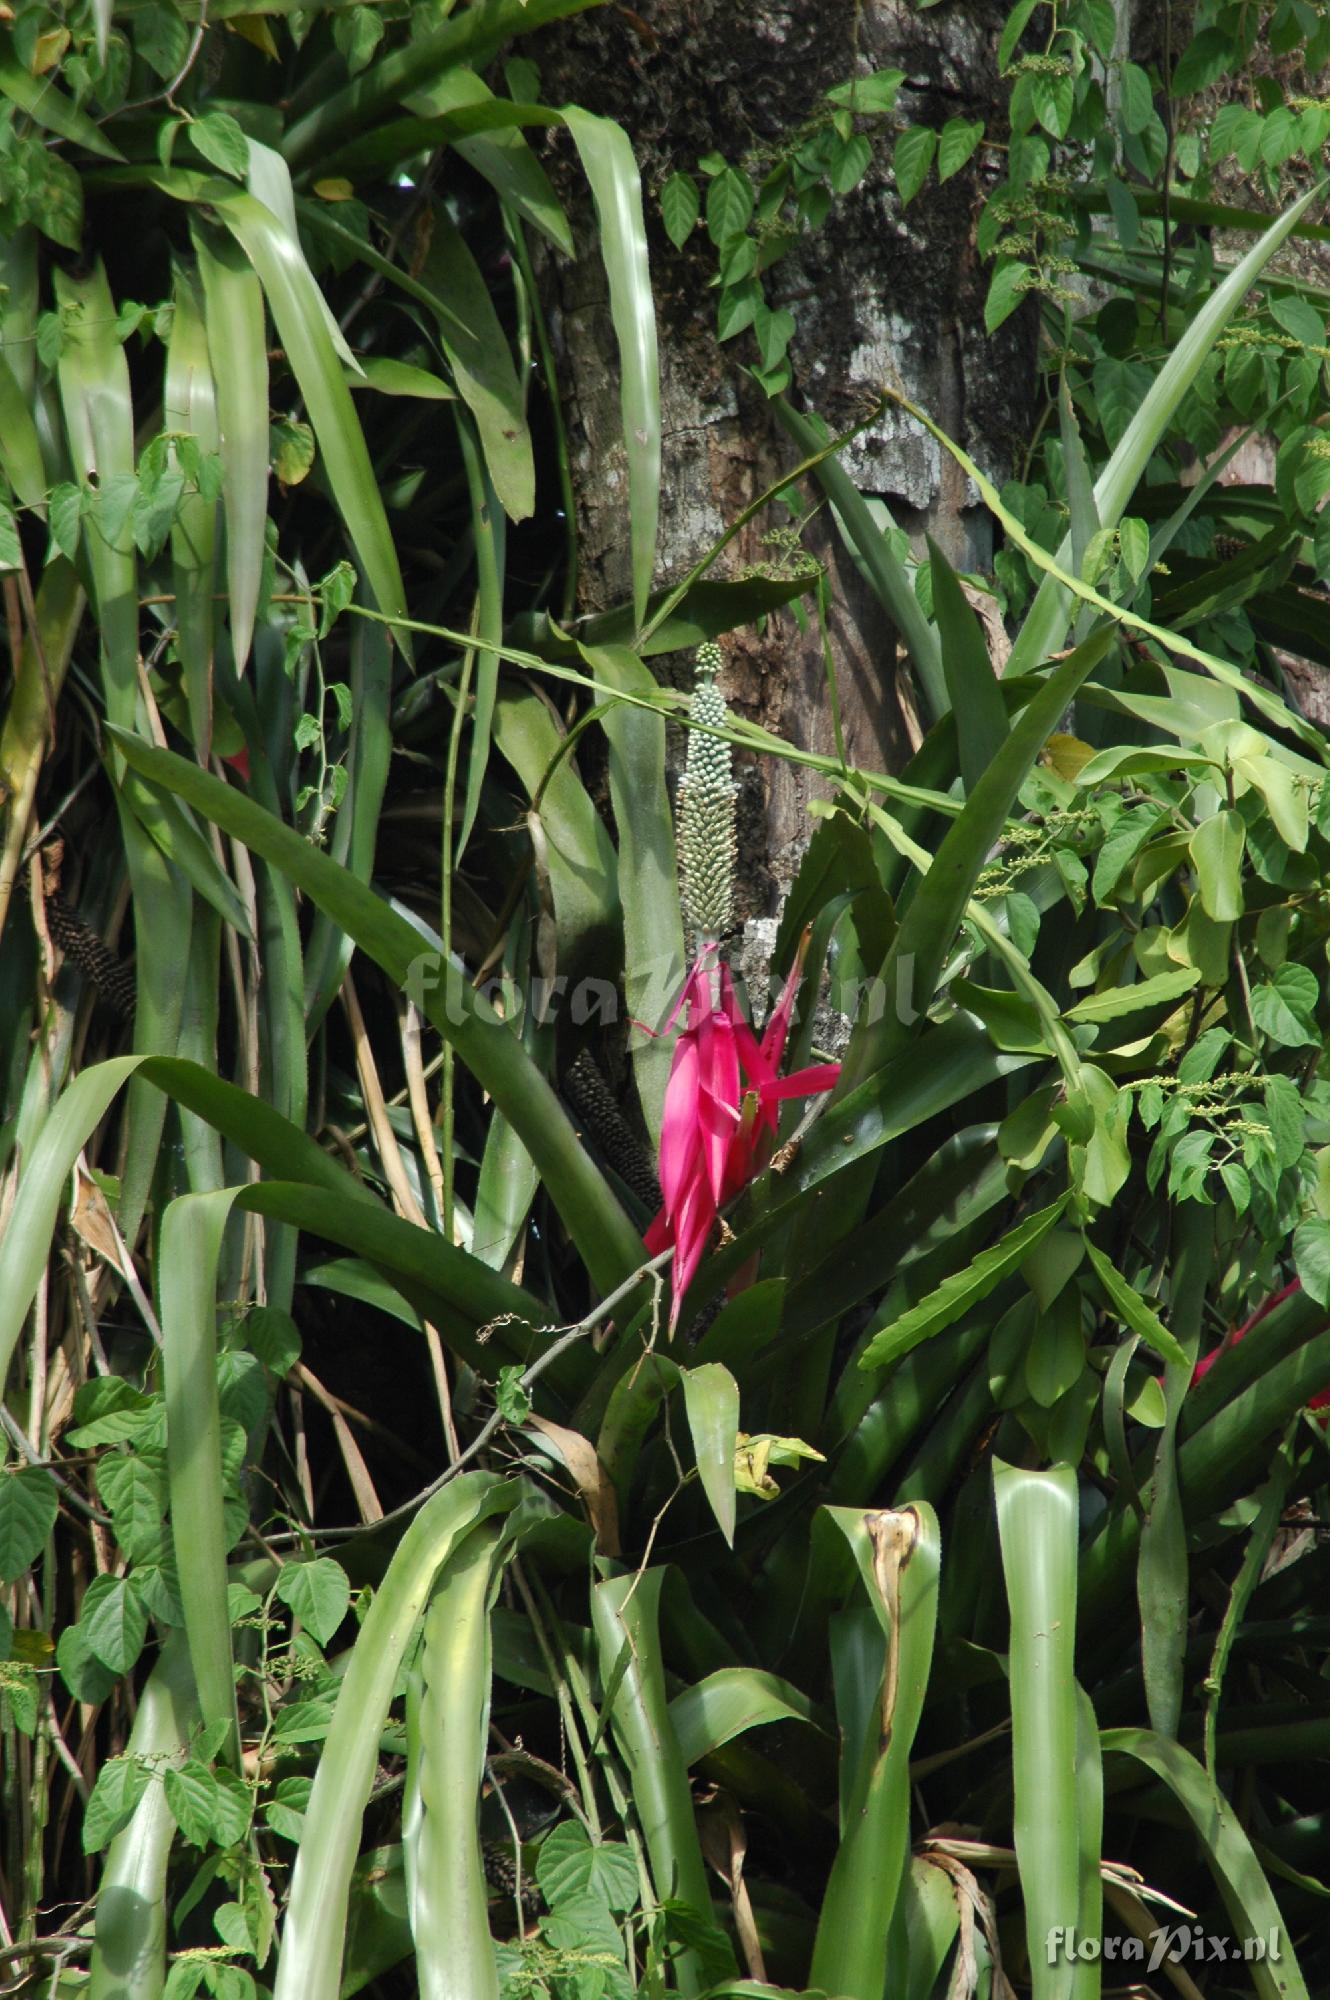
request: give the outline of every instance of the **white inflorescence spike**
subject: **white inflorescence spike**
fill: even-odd
[[[724,662],[719,647],[710,641],[697,650],[695,687],[690,708],[690,735],[685,771],[679,786],[677,819],[686,916],[699,938],[718,938],[730,929],[733,919],[733,881],[736,857],[736,788],[732,777],[730,744],[709,732],[723,728],[727,720],[726,704],[715,682]]]

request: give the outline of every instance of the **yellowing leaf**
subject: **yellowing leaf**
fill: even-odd
[[[768,1434],[748,1434],[740,1431],[737,1435],[734,1464],[736,1490],[764,1499],[775,1498],[780,1489],[770,1470],[771,1466],[784,1468],[794,1466],[801,1460],[824,1461],[824,1455],[799,1439]]]
[[[1041,754],[1041,762],[1064,781],[1075,782],[1081,772],[1095,754],[1093,747],[1076,736],[1059,732],[1049,736]]]
[[[268,58],[276,60],[279,53],[275,40],[267,22],[261,14],[235,15],[223,24],[229,31],[237,34],[257,48]]]
[[[332,203],[344,202],[353,198],[354,188],[351,181],[341,176],[324,177],[314,182],[313,191],[322,200]]]
[[[33,75],[41,76],[56,66],[70,45],[71,35],[67,28],[62,27],[48,30],[36,37],[30,69]]]

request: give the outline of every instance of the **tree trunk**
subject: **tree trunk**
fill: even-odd
[[[700,226],[681,253],[663,236],[656,197],[665,178],[716,149],[732,162],[785,144],[832,85],[883,66],[907,72],[895,120],[874,122],[874,163],[863,183],[770,274],[768,299],[795,312],[793,399],[843,430],[891,383],[922,405],[1000,482],[1019,466],[1034,399],[1034,309],[1021,312],[991,339],[982,328],[986,277],[973,240],[989,151],[941,188],[935,179],[903,210],[888,165],[895,124],[984,118],[990,137],[1003,136],[995,48],[1006,5],[970,0],[919,11],[899,0],[658,0],[642,14],[611,6],[562,25],[535,44],[546,102],[578,102],[625,125],[642,168],[660,335],[664,437],[658,582],[677,580],[743,509],[799,457],[745,368],[757,358],[751,333],[723,346],[715,338],[714,253]],[[625,472],[612,327],[585,194],[571,170],[563,179],[583,253],[575,264],[552,266],[553,312],[582,518],[581,610],[597,610],[630,596]],[[899,768],[917,737],[916,706],[891,624],[844,549],[825,507],[806,529],[805,545],[830,574],[830,634],[849,761],[874,769]],[[920,546],[927,531],[959,567],[983,571],[991,561],[990,522],[952,460],[914,423],[890,412],[857,438],[842,460],[862,492],[881,496]],[[726,639],[725,691],[735,709],[809,749],[835,751],[821,636],[786,611]],[[818,785],[806,771],[768,758],[742,775],[740,916],[769,915],[793,875],[809,834],[806,802]],[[760,515],[727,549],[716,574],[734,576],[772,557],[761,537],[786,519],[780,510]]]

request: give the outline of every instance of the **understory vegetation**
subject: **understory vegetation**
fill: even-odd
[[[595,1],[20,0],[0,20],[0,1113],[0,1989],[77,1998],[617,2000],[809,1993],[859,2000],[1092,2000],[1103,1991],[1303,2000],[1330,1990],[1325,1392],[1330,1391],[1330,757],[1318,707],[1330,672],[1325,183],[1330,12],[1309,0],[1199,0],[1147,56],[1114,0],[1022,0],[994,30],[1004,118],[924,120],[911,70],[857,62],[780,147],[683,159],[644,188],[626,127],[543,96],[538,46]],[[970,175],[989,327],[1039,317],[1039,416],[1011,480],[888,381],[862,418],[926,432],[994,523],[994,572],[964,577],[856,488],[790,357],[800,305],[786,259],[883,173],[898,208]],[[867,770],[762,729],[725,706],[727,634],[829,627],[831,584],[798,536],[823,509],[894,625],[922,739],[903,771]],[[771,399],[790,445],[779,479],[686,574],[657,561],[662,419],[653,265],[705,243],[721,352]],[[581,616],[578,486],[548,274],[576,248],[611,305],[630,599]],[[780,913],[768,990],[743,992],[729,894],[735,761],[800,763],[814,793],[804,858]],[[750,523],[780,540],[782,563],[742,570],[733,545]],[[1259,445],[1269,479],[1231,483]]]

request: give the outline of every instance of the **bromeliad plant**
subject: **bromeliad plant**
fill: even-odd
[[[680,1021],[665,1098],[658,1170],[664,1205],[645,1235],[651,1254],[673,1249],[671,1331],[724,1205],[740,1193],[772,1153],[780,1103],[831,1090],[840,1072],[837,1063],[814,1065],[780,1078],[801,971],[796,962],[759,1041],[741,1011],[731,971],[720,955],[720,942],[732,926],[735,843],[735,796],[724,701],[715,683],[723,665],[719,647],[709,643],[698,651],[687,762],[679,789],[679,842],[684,874],[684,905],[696,953],[668,1026]]]
[[[1330,822],[1323,737],[1230,650],[1235,601],[1266,631],[1311,587],[1305,504],[1169,485],[1168,442],[1298,210],[1213,286],[1197,252],[1191,323],[1101,452],[1072,343],[1052,415],[1065,510],[1037,533],[956,449],[1034,590],[1002,679],[943,557],[907,568],[805,411],[783,410],[814,478],[905,638],[932,727],[899,777],[812,757],[726,715],[708,652],[691,715],[653,677],[652,650],[768,611],[804,586],[734,583],[650,602],[657,405],[649,292],[628,143],[573,108],[549,112],[516,62],[501,103],[474,67],[558,5],[486,3],[428,20],[360,9],[277,16],[98,10],[0,63],[22,175],[7,220],[2,459],[24,520],[9,598],[22,642],[3,732],[5,1110],[0,1342],[9,1459],[0,1482],[5,1954],[63,1996],[427,1994],[529,2000],[745,1993],[1092,1996],[1184,1910],[1209,1939],[1264,1940],[1231,1984],[1270,2000],[1326,1990],[1322,1552],[1324,1433],[1301,1414],[1330,1378],[1325,965]],[[523,229],[566,246],[562,213],[521,132],[560,119],[591,181],[623,348],[635,602],[579,639],[536,617],[511,645],[516,536],[533,492],[526,342],[549,364]],[[758,1040],[723,965],[732,742],[813,768],[826,796],[775,945],[783,994]],[[621,973],[632,1010],[662,956],[683,988],[675,1045],[644,1039],[617,1097],[537,993]],[[74,227],[66,152],[104,214],[134,216],[104,274],[48,270],[33,230]],[[666,715],[693,725],[679,836],[695,957],[687,971],[664,774]],[[810,1065],[813,1008],[793,1018],[798,979],[853,1018],[840,1075]],[[503,321],[462,225],[505,229],[518,310]],[[134,1035],[108,1016],[128,970],[106,942],[127,903],[133,920]],[[96,1896],[48,1924],[79,1833]],[[598,731],[615,840],[572,754]],[[780,1102],[816,1093],[818,1114],[768,1161]],[[1235,563],[1207,538],[1261,518],[1263,539]],[[659,1154],[665,1215],[653,1226],[642,1134]],[[553,683],[581,709],[566,728],[540,692]]]

